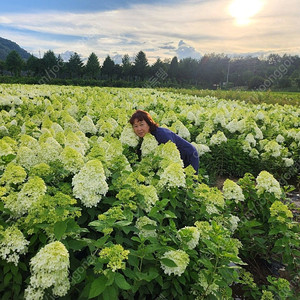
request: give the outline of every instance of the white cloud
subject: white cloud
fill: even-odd
[[[194,59],[200,59],[202,56],[196,49],[192,47],[187,44],[182,40],[181,39],[178,45],[178,50],[177,48],[176,52],[178,59],[182,59],[185,58],[190,57]]]
[[[297,31],[300,26],[300,17],[299,0],[286,0],[283,4],[282,0],[264,0],[263,9],[256,15],[251,18],[251,22],[246,26],[237,26],[228,11],[229,4],[233,1],[225,0],[203,1],[189,0],[167,5],[147,4],[134,5],[126,9],[87,13],[48,12],[36,14],[3,14],[0,20],[0,24],[4,26],[9,34],[5,36],[15,41],[30,52],[46,51],[52,48],[57,54],[70,50],[87,56],[94,51],[102,60],[109,54],[118,53],[123,55],[127,53],[132,56],[141,50],[152,49],[145,54],[150,57],[176,56],[176,48],[173,44],[182,39],[186,42],[185,48],[177,48],[184,53],[189,51],[193,55],[197,55],[197,49],[201,49],[202,54],[214,52],[219,53],[245,53],[263,51],[283,52],[283,51],[300,53],[300,36]],[[21,33],[16,35],[16,30],[21,30]],[[165,45],[171,45],[167,49]]]

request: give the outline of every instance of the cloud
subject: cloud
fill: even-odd
[[[201,52],[196,51],[194,47],[190,46],[187,44],[182,40],[181,39],[178,45],[178,49],[177,47],[176,53],[178,58],[181,59],[185,58],[190,57],[194,59],[199,59],[203,56],[199,53]]]
[[[101,59],[105,59],[107,54],[118,53],[123,55],[127,53],[131,56],[135,55],[138,51],[148,49],[147,56],[165,58],[166,52],[171,56],[200,55],[196,49],[201,49],[201,53],[245,53],[263,51],[271,51],[276,52],[285,51],[300,52],[300,36],[297,31],[300,26],[300,5],[299,0],[287,0],[283,6],[282,0],[264,0],[264,7],[256,16],[252,17],[251,22],[248,26],[237,26],[234,20],[230,15],[228,9],[230,1],[226,0],[203,1],[189,0],[180,2],[172,1],[149,4],[134,4],[121,9],[116,9],[83,13],[49,12],[8,14],[2,13],[0,20],[1,35],[6,32],[5,37],[15,41],[24,47],[30,52],[46,51],[51,48],[55,53],[61,53],[68,50],[77,52],[87,57],[91,52],[95,52]],[[175,43],[181,40],[185,42],[176,48]]]

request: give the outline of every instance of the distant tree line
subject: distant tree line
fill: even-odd
[[[123,55],[121,64],[116,64],[108,54],[101,66],[95,53],[91,53],[85,65],[77,53],[72,54],[68,62],[64,62],[60,56],[56,56],[53,51],[49,50],[40,58],[31,55],[27,61],[22,60],[19,54],[15,50],[9,53],[5,61],[0,61],[0,81],[5,82],[12,78],[16,78],[20,81],[44,84],[61,84],[69,80],[73,83],[99,85],[103,82],[118,86],[143,86],[154,87],[161,86],[209,88],[236,88],[267,90],[272,88],[279,89],[300,89],[300,60],[299,56],[271,54],[265,58],[251,57],[253,56],[232,58],[223,54],[206,54],[200,59],[186,58],[178,60],[176,56],[171,60],[166,58],[163,62],[159,57],[151,66],[149,63],[145,53],[141,50],[132,62],[128,54]]]

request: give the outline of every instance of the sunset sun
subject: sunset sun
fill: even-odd
[[[251,18],[258,13],[261,9],[263,5],[263,1],[261,0],[234,0],[229,7],[229,11],[231,15],[231,16],[235,18],[238,25],[246,25],[250,23],[251,22]]]

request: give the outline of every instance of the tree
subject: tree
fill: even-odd
[[[98,58],[95,53],[91,53],[88,59],[87,63],[85,67],[85,71],[86,75],[88,78],[97,79],[99,75],[101,70],[100,65],[98,59]]]
[[[158,58],[155,63],[151,66],[150,71],[152,76],[156,76],[154,75],[161,70],[165,72],[165,66],[163,62],[162,62],[160,58]]]
[[[79,55],[75,52],[70,58],[67,64],[67,70],[71,78],[80,78],[82,74],[83,67],[83,63]]]
[[[102,70],[101,70],[103,75],[105,75],[109,78],[111,79],[114,72],[114,68],[115,64],[113,60],[111,59],[109,55],[108,55],[104,61],[103,63]]]
[[[264,78],[260,76],[253,76],[249,82],[248,87],[250,89],[256,89],[260,88],[261,91],[263,91],[267,89],[268,88],[264,86]]]
[[[31,55],[28,59],[26,63],[26,69],[29,73],[31,75],[36,76],[42,73],[42,64],[41,59],[39,59],[33,55]]]
[[[188,57],[190,58],[185,58],[179,61],[179,73],[178,77],[182,79],[181,80],[190,84],[195,84],[197,85],[199,74],[199,61],[195,59]]]
[[[170,65],[168,75],[169,73],[170,78],[175,79],[177,79],[178,73],[179,72],[178,61],[177,57],[175,55],[172,60]]]
[[[122,75],[126,80],[130,80],[129,79],[132,69],[132,65],[130,61],[129,55],[127,54],[125,54],[122,59]]]
[[[57,66],[57,59],[53,51],[52,50],[48,50],[44,55],[42,59],[43,66],[45,70],[45,71],[49,71],[53,69],[54,66]]]
[[[133,71],[134,75],[138,77],[142,80],[147,76],[148,68],[148,61],[144,52],[142,51],[141,51],[136,55],[135,59]]]
[[[0,75],[3,75],[3,73],[5,69],[5,62],[1,60],[0,61]]]
[[[6,68],[9,71],[15,76],[20,76],[21,71],[24,64],[23,60],[22,59],[18,53],[14,50],[8,54],[5,62]]]

